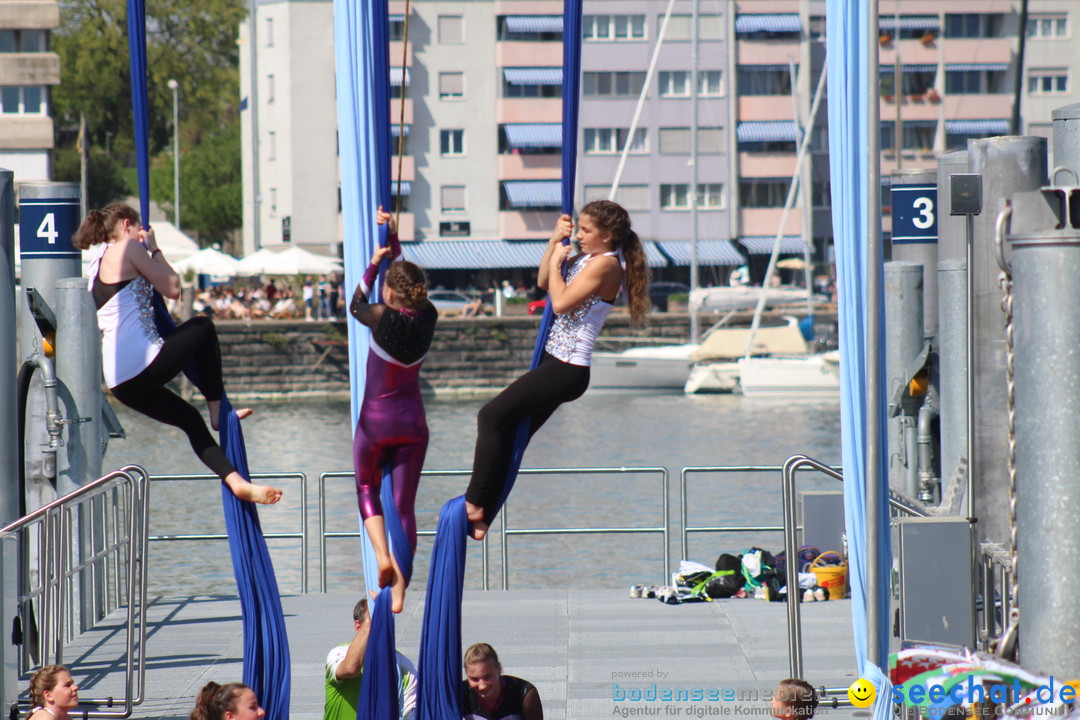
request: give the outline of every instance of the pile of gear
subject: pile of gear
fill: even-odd
[[[787,600],[786,574],[788,569],[784,552],[775,555],[755,546],[738,554],[720,553],[713,568],[693,561],[681,560],[678,573],[673,573],[670,585],[658,586],[635,585],[630,588],[630,598],[655,598],[667,604],[678,604],[686,602],[712,601],[716,599],[752,597],[765,600],[782,602]],[[834,551],[824,552],[813,546],[801,546],[798,552],[798,597],[805,602],[846,597],[846,561],[842,554]]]

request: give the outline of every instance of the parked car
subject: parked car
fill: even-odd
[[[527,307],[527,314],[531,315],[539,313],[539,314],[543,314],[547,304],[547,297],[541,299],[528,302]]]
[[[463,312],[466,307],[472,305],[473,301],[470,297],[463,293],[455,291],[438,290],[428,292],[428,299],[441,314],[459,314]]]
[[[688,294],[690,290],[689,286],[680,282],[658,281],[649,284],[647,291],[653,306],[654,311],[665,312],[668,310],[668,296],[676,294]]]

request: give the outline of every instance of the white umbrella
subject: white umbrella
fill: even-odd
[[[240,275],[256,275],[268,273],[267,267],[271,267],[278,254],[266,248],[262,248],[256,252],[239,260],[237,270]]]
[[[316,254],[298,247],[293,246],[269,259],[267,263],[263,266],[262,273],[269,275],[325,274],[341,270],[341,262],[328,257]]]
[[[158,245],[171,263],[177,262],[193,255],[199,251],[199,245],[187,235],[180,231],[171,223],[167,221],[155,221],[152,225]]]
[[[181,275],[193,269],[196,273],[218,276],[233,276],[237,274],[238,261],[231,256],[212,248],[206,248],[191,256],[174,264],[173,269]]]

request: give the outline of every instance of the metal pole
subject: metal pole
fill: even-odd
[[[55,367],[60,389],[61,411],[67,422],[64,449],[58,454],[57,471],[57,491],[64,496],[101,476],[103,446],[101,437],[102,411],[100,336],[96,320],[95,309],[84,277],[60,279],[56,287],[57,350]]]
[[[258,117],[259,113],[258,92],[257,10],[257,0],[249,0],[249,35],[250,73],[249,110],[251,114],[252,172],[253,213],[252,220],[253,244],[253,251],[261,249],[261,237],[260,233],[261,217],[260,179],[259,174],[259,154],[260,150]]]
[[[947,483],[955,474],[963,458],[968,458],[967,442],[968,370],[966,333],[967,311],[967,261],[962,258],[952,258],[938,263],[939,313],[939,327],[937,347],[939,359],[940,413],[940,464],[943,483]],[[943,186],[947,194],[948,183]]]
[[[917,469],[917,455],[908,453],[905,444],[905,432],[914,432],[918,407],[913,407],[910,396],[900,389],[909,383],[913,362],[919,357],[924,345],[922,315],[924,265],[913,262],[891,261],[884,264],[886,351],[886,387],[888,407],[889,463],[889,487],[903,491],[912,497],[918,494]]]
[[[179,127],[179,83],[174,79],[170,79],[167,84],[173,94],[173,119],[174,153],[174,224],[177,230],[181,229],[180,219],[181,215],[180,174],[180,150]]]
[[[865,511],[867,538],[866,556],[867,598],[867,658],[882,667],[885,648],[880,647],[880,629],[885,619],[880,616],[879,607],[881,578],[887,569],[880,566],[876,551],[879,543],[888,541],[888,527],[881,527],[879,507],[882,501],[881,454],[881,363],[879,343],[881,335],[880,306],[882,261],[880,219],[880,107],[877,101],[878,53],[873,39],[878,36],[878,3],[868,3],[866,43],[872,51],[867,53],[867,97],[874,100],[868,102],[866,136],[868,161],[867,170],[868,186],[866,216],[866,243],[867,281],[866,288],[868,307],[866,329],[867,345],[866,350],[867,384],[866,405],[866,476]]]
[[[690,246],[691,251],[690,270],[690,289],[693,294],[699,286],[698,237],[698,182],[699,178],[698,167],[698,105],[699,13],[700,0],[695,0],[692,11],[692,61],[690,77],[691,87],[691,101],[690,105],[691,121],[690,146],[691,180],[690,195],[691,225]],[[690,311],[690,340],[693,344],[699,341],[700,331],[698,310],[692,307]]]
[[[0,355],[0,472],[5,479],[0,485],[0,524],[11,523],[19,517],[18,458],[16,401],[16,356],[12,349],[16,347],[14,248],[14,223],[15,215],[14,192],[14,172],[9,170],[0,170],[0,348],[6,348]]]

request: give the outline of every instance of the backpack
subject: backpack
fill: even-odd
[[[723,553],[718,556],[715,566],[716,571],[707,578],[701,585],[701,592],[711,598],[728,598],[737,594],[744,585],[744,579],[742,573],[742,560],[731,554]]]

